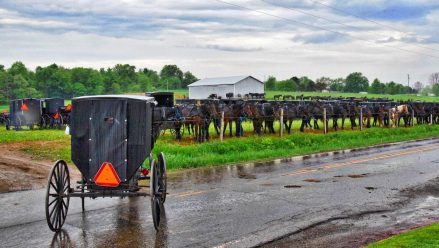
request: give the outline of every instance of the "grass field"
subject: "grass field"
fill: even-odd
[[[246,131],[246,137],[239,138],[235,137],[231,138],[227,136],[222,143],[214,133],[210,142],[199,144],[194,142],[189,136],[180,143],[169,135],[161,136],[155,146],[153,153],[166,152],[168,166],[171,170],[187,168],[191,168],[270,159],[344,149],[361,147],[378,144],[432,137],[439,137],[439,125],[418,125],[410,128],[372,128],[361,131],[357,130],[346,130],[324,134],[320,131],[309,130],[305,133],[300,133],[295,130],[293,134],[280,138],[277,134],[271,135],[255,136],[252,132]],[[4,127],[0,127],[0,143],[6,143],[32,155],[36,159],[43,159],[52,160],[63,159],[70,162],[70,137],[60,130],[6,131]],[[251,130],[251,123],[246,123],[245,130]]]
[[[375,243],[368,246],[368,248],[390,248],[388,247],[395,248],[422,248],[439,247],[439,223],[437,223],[424,227],[418,228],[389,238]]]

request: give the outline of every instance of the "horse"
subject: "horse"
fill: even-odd
[[[339,102],[337,102],[333,104],[333,128],[336,132],[338,129],[338,119],[341,118],[342,120],[342,124],[341,128],[344,129],[344,126],[345,120],[348,114],[346,108]]]

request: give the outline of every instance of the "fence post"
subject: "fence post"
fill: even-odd
[[[364,130],[363,129],[363,110],[364,109],[360,108],[360,131]]]
[[[326,134],[328,130],[327,125],[327,112],[325,107],[323,110],[323,114],[324,130],[324,134]]]
[[[223,141],[224,131],[224,111],[222,111],[221,114],[220,129],[220,140]]]
[[[283,120],[284,116],[283,118],[284,113],[284,109],[282,107],[280,110],[280,137],[283,137]]]
[[[430,114],[430,123],[428,124],[432,125],[433,123],[433,114]]]
[[[414,123],[415,119],[414,111],[412,109],[412,124],[411,122],[412,126],[413,127],[414,127]]]

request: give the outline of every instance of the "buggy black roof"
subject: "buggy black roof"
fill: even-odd
[[[103,99],[127,99],[144,101],[149,102],[154,102],[154,98],[152,97],[143,96],[137,95],[96,95],[92,96],[85,96],[73,98],[72,100],[84,100]]]

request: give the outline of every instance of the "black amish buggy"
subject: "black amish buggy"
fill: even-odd
[[[44,121],[44,127],[48,128],[52,128],[57,127],[59,130],[64,123],[64,119],[60,110],[64,107],[65,101],[64,99],[60,98],[46,98],[42,100],[43,106],[43,113],[42,117]]]
[[[178,139],[181,138],[182,133],[180,131],[185,129],[181,129],[183,118],[182,114],[178,111],[180,110],[174,106],[174,92],[147,92],[145,96],[154,97],[156,102],[156,106],[153,113],[153,129],[158,132],[153,134],[157,136],[165,134],[168,129],[170,134]]]
[[[49,175],[45,204],[48,227],[53,231],[59,231],[63,225],[66,218],[71,197],[79,197],[82,201],[82,209],[84,212],[84,198],[111,197],[126,197],[151,196],[151,202],[154,227],[158,229],[160,222],[160,208],[165,201],[167,184],[166,179],[166,161],[163,153],[159,154],[157,164],[151,154],[155,141],[153,134],[152,116],[155,105],[154,98],[142,96],[106,95],[80,97],[72,99],[71,126],[71,159],[81,173],[82,179],[75,188],[70,185],[69,169],[65,161],[60,160],[56,162]],[[138,182],[142,180],[150,180],[149,192],[143,192]],[[149,168],[143,166],[145,160],[149,160]]]
[[[25,99],[18,99],[10,101],[10,106],[9,125],[5,128],[9,129],[11,125],[16,130],[20,130],[24,126],[28,127],[29,129],[33,129],[35,125],[44,126],[44,120],[42,117],[42,99],[27,98]]]

